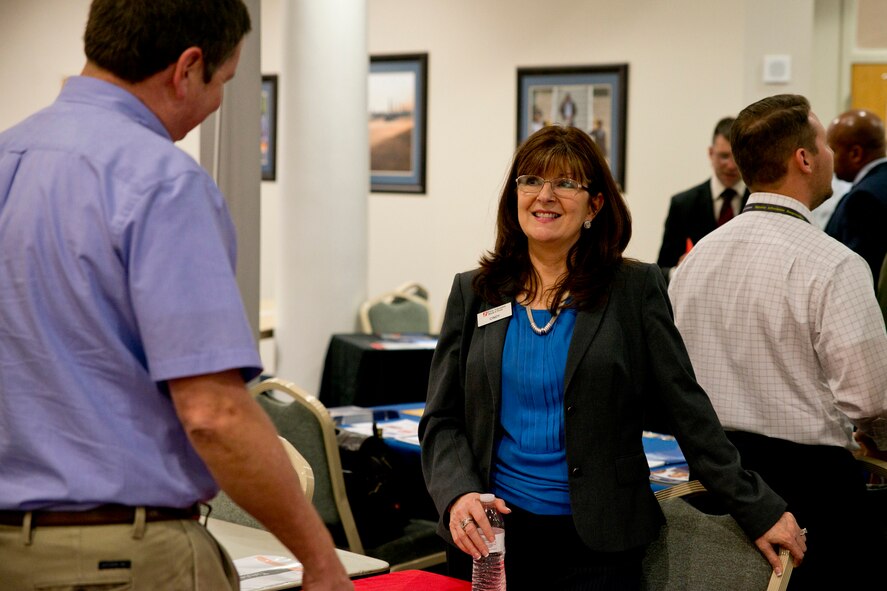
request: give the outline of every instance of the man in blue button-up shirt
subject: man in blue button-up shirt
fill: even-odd
[[[242,0],[94,0],[84,37],[87,61],[81,76],[69,79],[55,103],[0,135],[0,553],[0,580],[5,590],[53,586],[129,585],[155,589],[236,589],[238,577],[225,553],[193,516],[193,506],[216,495],[219,485],[282,540],[305,564],[305,589],[351,588],[325,527],[304,496],[272,425],[243,385],[260,372],[260,362],[235,281],[235,229],[218,188],[204,170],[174,144],[220,106],[224,84],[234,76],[244,35],[250,30],[250,17]]]

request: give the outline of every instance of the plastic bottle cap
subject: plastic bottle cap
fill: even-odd
[[[480,501],[483,503],[493,503],[495,500],[495,495],[491,493],[485,493],[480,495]]]

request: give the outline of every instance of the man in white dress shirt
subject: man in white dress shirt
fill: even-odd
[[[745,468],[757,471],[787,502],[801,525],[809,529],[805,562],[792,577],[792,588],[842,589],[870,583],[860,560],[868,552],[883,551],[883,541],[866,520],[864,482],[851,453],[855,449],[853,427],[870,436],[881,449],[887,449],[887,338],[865,260],[811,224],[813,210],[831,195],[833,157],[823,128],[804,96],[780,95],[761,100],[742,111],[731,129],[733,155],[752,194],[741,216],[702,239],[683,261],[669,286],[677,324],[686,343],[698,380],[708,393],[727,433],[739,450]]]

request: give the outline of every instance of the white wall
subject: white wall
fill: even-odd
[[[82,38],[91,0],[0,0],[0,90],[0,130],[6,129],[37,110],[50,104],[55,100],[66,77],[79,74],[85,63]],[[199,152],[199,128],[177,144],[197,159]]]
[[[82,46],[82,35],[88,12],[89,0],[1,0],[0,5],[0,89],[0,129],[4,129],[52,102],[58,93],[65,77],[79,74],[85,62]]]
[[[617,3],[610,0],[447,0],[369,0],[369,49],[371,54],[429,52],[427,196],[371,195],[369,207],[369,292],[382,292],[410,278],[428,285],[435,309],[442,311],[453,273],[473,267],[482,251],[492,246],[495,206],[515,144],[517,67],[629,63],[626,197],[634,217],[634,233],[627,255],[655,262],[670,195],[705,179],[710,173],[707,151],[715,121],[766,95],[787,92],[806,94],[812,89],[813,0],[638,0]],[[792,54],[794,79],[791,84],[774,87],[760,83],[764,53]]]
[[[272,300],[276,299],[276,272],[279,259],[277,255],[280,251],[280,217],[279,201],[280,197],[279,184],[275,181],[262,181],[261,192],[262,199],[261,248],[260,290],[263,299]],[[261,68],[263,74],[280,74],[282,65],[283,24],[284,20],[282,11],[281,0],[261,0],[262,24],[261,53]],[[278,115],[284,116],[285,112]],[[278,125],[283,125],[279,120]]]
[[[429,52],[428,187],[427,195],[370,194],[368,216],[369,295],[384,291],[410,278],[428,285],[439,321],[453,273],[472,267],[483,250],[491,246],[495,203],[515,145],[516,69],[521,66],[626,63],[630,65],[627,146],[627,198],[636,222],[629,254],[647,261],[656,258],[669,196],[709,175],[706,149],[715,120],[766,94],[791,91],[809,95],[824,121],[842,110],[847,86],[834,78],[846,76],[848,43],[840,21],[852,0],[633,0],[629,2],[583,0],[367,0],[369,53]],[[8,127],[54,99],[65,76],[78,73],[84,62],[81,37],[90,0],[1,0],[0,9],[0,129]],[[261,294],[267,298],[275,298],[279,248],[279,184],[262,182]],[[262,0],[262,71],[279,73],[283,43],[281,6],[286,0]],[[786,86],[765,86],[759,82],[764,53],[792,54],[794,83]],[[195,130],[181,144],[193,154],[198,144]]]

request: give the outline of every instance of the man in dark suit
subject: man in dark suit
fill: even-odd
[[[870,266],[875,284],[877,286],[881,268],[887,254],[887,154],[885,150],[885,127],[883,121],[872,112],[863,110],[851,110],[840,115],[830,124],[827,135],[828,144],[834,153],[834,172],[839,179],[853,183],[852,187],[840,202],[825,229],[826,233],[835,238],[863,257]]]
[[[708,150],[714,174],[711,178],[700,184],[672,197],[657,263],[668,281],[677,266],[689,249],[703,237],[739,213],[747,200],[748,193],[733,158],[729,137],[734,117],[725,117],[718,122],[713,133],[712,143]]]

